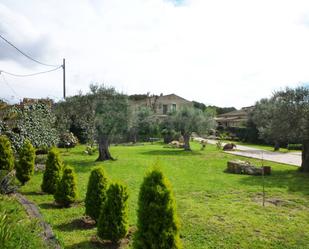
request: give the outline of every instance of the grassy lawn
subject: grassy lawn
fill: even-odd
[[[267,200],[265,208],[261,204],[262,177],[254,176],[228,174],[223,172],[229,159],[241,158],[218,151],[215,146],[207,145],[206,151],[200,151],[199,143],[192,143],[193,152],[186,152],[176,149],[168,149],[159,144],[140,146],[116,146],[111,148],[112,155],[118,159],[117,161],[99,163],[95,163],[96,155],[88,156],[83,153],[85,146],[79,146],[67,152],[61,151],[64,162],[74,167],[78,176],[78,187],[80,200],[84,200],[89,175],[92,168],[97,165],[103,165],[112,180],[120,180],[127,184],[130,192],[129,205],[129,223],[135,227],[138,192],[145,173],[151,166],[158,164],[172,183],[176,197],[178,212],[181,222],[181,236],[185,249],[224,248],[283,248],[296,249],[309,248],[309,175],[298,173],[296,167],[272,163],[268,163],[273,169],[273,175],[265,177]],[[96,229],[86,229],[81,226],[79,220],[84,214],[83,201],[71,208],[63,209],[54,208],[52,195],[40,195],[40,186],[42,179],[42,173],[37,173],[28,184],[21,189],[22,193],[32,200],[36,202],[45,218],[52,226],[62,245],[66,248],[96,248],[95,244],[91,242],[91,238],[96,234]],[[259,161],[251,159],[251,161],[259,165]]]
[[[37,220],[30,220],[26,213],[24,209],[17,201],[14,197],[11,197],[0,195],[0,249],[24,249],[33,248],[40,249],[47,248],[43,240],[40,236],[41,230]],[[2,218],[6,215],[6,225],[7,229],[4,229]],[[7,234],[9,233],[9,237],[6,237],[5,241],[2,241],[4,233]]]

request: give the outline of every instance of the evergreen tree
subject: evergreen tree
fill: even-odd
[[[89,178],[88,186],[85,201],[85,211],[86,215],[88,215],[93,219],[97,221],[99,217],[102,205],[104,202],[106,198],[106,193],[108,184],[108,180],[106,176],[106,174],[103,168],[102,167],[98,167],[94,169],[93,169]]]
[[[14,167],[14,156],[10,141],[6,136],[0,136],[0,170],[12,170]]]
[[[60,181],[58,182],[56,191],[54,195],[55,201],[59,204],[66,207],[75,202],[77,198],[77,191],[76,176],[73,168],[69,166],[66,166],[63,171],[63,175]]]
[[[138,206],[138,230],[134,241],[136,249],[176,249],[181,248],[179,233],[179,225],[176,213],[176,207],[171,186],[169,182],[160,170],[154,169],[145,177],[140,189]]]
[[[19,181],[24,185],[27,181],[29,181],[34,172],[35,156],[35,150],[29,140],[25,140],[25,141],[19,152],[19,161],[16,166],[16,176]]]
[[[52,148],[49,152],[47,157],[46,166],[43,178],[43,182],[41,186],[43,192],[49,193],[50,194],[54,194],[56,190],[57,185],[60,180],[61,176],[61,172],[63,167],[63,163],[61,159],[58,151],[56,148]]]
[[[110,186],[107,192],[107,199],[104,203],[102,207],[101,212],[98,223],[98,235],[100,238],[110,240],[115,243],[126,236],[128,231],[128,224],[127,205],[128,195],[126,186],[118,183],[114,183],[110,185]]]

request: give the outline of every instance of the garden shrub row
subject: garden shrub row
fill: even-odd
[[[34,172],[35,156],[35,150],[33,146],[30,141],[26,139],[23,144],[20,148],[18,152],[19,156],[19,161],[15,162],[14,154],[10,140],[5,136],[0,136],[0,170],[10,172],[15,168],[16,172],[16,176],[23,186],[27,181],[29,181]]]
[[[138,230],[134,240],[134,247],[137,249],[151,248],[170,249],[177,249],[181,247],[179,232],[179,224],[176,212],[176,206],[174,196],[172,190],[171,185],[167,179],[159,169],[154,169],[146,175],[140,189],[138,204],[138,222],[137,226]],[[107,187],[109,183],[105,172],[102,167],[96,167],[91,173],[88,184],[87,193],[85,201],[85,213],[97,221],[97,233],[100,238],[106,240],[110,240],[115,243],[126,236],[128,232],[128,226],[127,205],[128,195],[126,186],[119,183],[112,183]]]

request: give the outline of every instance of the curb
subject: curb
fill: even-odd
[[[18,201],[25,209],[30,218],[34,218],[38,219],[41,226],[43,230],[42,236],[47,243],[48,244],[52,246],[56,249],[61,249],[59,242],[56,238],[55,234],[54,234],[50,225],[44,221],[43,217],[35,204],[27,199],[26,197],[19,193],[15,193],[16,198]]]

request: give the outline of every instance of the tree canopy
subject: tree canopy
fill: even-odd
[[[215,124],[212,113],[202,111],[198,109],[191,107],[185,107],[171,114],[170,118],[172,123],[175,130],[181,133],[184,138],[184,146],[185,150],[191,150],[189,141],[191,136],[192,132],[196,132],[200,134],[206,133],[215,126]]]
[[[301,170],[304,171],[309,172],[309,87],[299,87],[294,89],[290,88],[275,92],[270,99],[264,99],[256,103],[253,115],[253,119],[259,130],[261,136],[269,141],[278,142],[288,142],[286,143],[294,142],[292,143],[299,142],[303,144],[302,157],[302,163]]]

